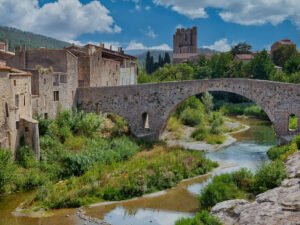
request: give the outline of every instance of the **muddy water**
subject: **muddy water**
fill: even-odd
[[[199,210],[198,200],[196,195],[209,181],[213,175],[220,173],[233,171],[243,167],[246,167],[253,170],[264,161],[267,160],[266,151],[276,142],[272,127],[269,123],[254,119],[239,119],[243,123],[250,125],[250,129],[244,132],[232,135],[239,141],[234,144],[217,152],[206,153],[208,158],[219,162],[222,166],[213,172],[212,174],[181,182],[178,186],[170,190],[145,197],[117,203],[107,203],[84,208],[86,215],[96,218],[103,219],[113,225],[174,225],[176,220],[182,217],[189,217]],[[80,220],[76,213],[76,210],[59,210],[52,212],[53,216],[42,218],[33,218],[14,216],[11,212],[25,199],[31,194],[18,194],[0,199],[0,225],[74,225],[89,224],[89,222]]]

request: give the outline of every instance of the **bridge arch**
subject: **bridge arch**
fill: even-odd
[[[156,83],[136,85],[105,87],[78,88],[76,93],[77,99],[77,107],[89,112],[94,112],[98,110],[104,112],[111,112],[120,115],[126,119],[131,129],[131,133],[137,137],[147,139],[158,139],[162,129],[165,125],[171,113],[176,107],[176,106],[189,97],[208,91],[221,91],[233,93],[243,96],[254,102],[264,110],[273,124],[280,144],[284,143],[290,140],[293,135],[300,133],[299,124],[297,130],[293,131],[289,131],[289,116],[293,114],[300,118],[300,85],[268,81],[236,78],[226,78],[222,79],[198,80],[174,82]],[[145,119],[142,115],[146,112],[148,115],[149,129],[145,124]]]
[[[219,88],[218,90],[212,89],[214,90],[205,91],[200,93],[192,94],[181,101],[179,102],[174,103],[174,105],[168,110],[166,119],[162,124],[162,125],[159,130],[159,135],[161,136],[165,129],[168,121],[171,116],[182,103],[191,97],[196,96],[202,94],[206,92],[220,92],[236,94],[236,95],[244,97],[249,100],[251,101],[261,108],[267,115],[272,124],[274,124],[274,117],[271,111],[266,106],[256,102],[255,100],[249,98],[248,96],[242,95],[236,92],[220,90]],[[293,113],[292,115],[294,115]]]

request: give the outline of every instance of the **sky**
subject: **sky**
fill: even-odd
[[[252,45],[254,50],[268,49],[275,41],[285,38],[291,39],[300,47],[300,0],[0,0],[0,25],[13,27],[23,30],[41,34],[77,44],[93,43],[98,44],[103,41],[107,47],[111,45],[115,48],[120,46],[127,50],[171,50],[173,43],[173,35],[177,28],[197,26],[198,30],[198,46],[220,51],[228,51],[233,45],[244,41]]]

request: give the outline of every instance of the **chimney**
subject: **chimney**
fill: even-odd
[[[104,43],[100,43],[100,47],[103,48],[104,48]]]

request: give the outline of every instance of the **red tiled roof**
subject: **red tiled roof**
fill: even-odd
[[[14,68],[4,65],[1,65],[0,63],[0,71],[6,71],[12,73],[14,75],[31,75],[31,73],[27,72]]]
[[[236,59],[241,60],[250,60],[254,58],[253,54],[237,54],[235,57]]]

